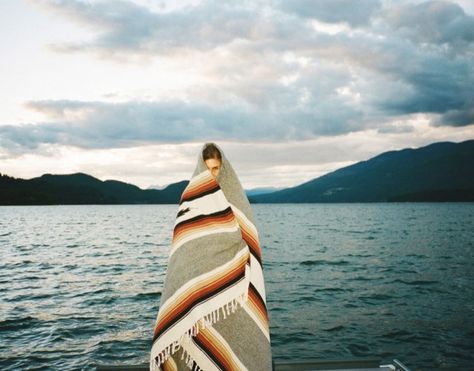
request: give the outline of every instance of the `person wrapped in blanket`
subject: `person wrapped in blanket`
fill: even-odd
[[[254,217],[249,201],[235,172],[221,148],[216,143],[205,143],[199,153],[195,170],[187,186],[181,195],[174,225],[172,241],[164,285],[154,329],[150,359],[150,371],[163,370],[236,370],[265,371],[272,370],[271,345],[262,261],[262,253]]]

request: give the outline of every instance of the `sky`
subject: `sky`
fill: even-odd
[[[244,188],[294,186],[387,151],[421,147],[439,141],[460,142],[474,138],[474,1],[302,0],[258,0],[226,1],[222,0],[150,1],[17,0],[0,2],[0,173],[27,179],[47,173],[64,174],[83,172],[103,180],[112,179],[134,184],[144,189],[153,186],[158,187],[191,178],[203,143],[213,141],[220,146],[236,171]]]

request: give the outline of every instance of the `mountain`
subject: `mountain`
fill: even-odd
[[[92,176],[82,173],[59,175],[45,174],[40,177],[27,180],[0,174],[0,205],[34,205],[57,204],[177,204],[184,189],[189,181],[183,181],[171,184],[161,190],[148,189],[144,190],[134,185],[114,180],[102,181]]]
[[[251,196],[250,201],[256,203],[364,202],[423,201],[474,201],[474,139],[459,143],[445,142],[434,143],[417,149],[410,148],[394,151],[388,151],[372,158],[337,170],[297,186],[267,194]]]
[[[271,188],[259,188],[247,190],[250,202],[259,203],[353,202],[433,201],[474,201],[474,139],[459,143],[445,142],[434,143],[420,148],[385,152],[368,160],[345,167],[297,186],[276,191]],[[90,204],[177,204],[189,181],[182,181],[168,185],[162,189],[142,189],[132,184],[113,180],[102,181],[92,176],[82,173],[61,175],[45,174],[39,177],[26,180],[0,174],[0,205]]]
[[[275,192],[282,189],[283,188],[271,187],[262,187],[258,188],[254,188],[249,190],[245,190],[247,196],[252,196],[257,195],[270,193]]]
[[[151,185],[147,187],[147,189],[151,189],[160,190],[164,189],[167,185]]]

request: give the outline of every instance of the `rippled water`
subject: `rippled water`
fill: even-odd
[[[398,358],[415,370],[442,369],[471,369],[474,356],[474,203],[403,203],[381,204],[321,204],[253,205],[262,244],[273,356],[275,360],[323,359],[373,357],[388,361]],[[95,363],[148,363],[151,338],[165,272],[176,205],[88,205],[84,206],[42,206],[0,207],[0,370],[40,369],[91,370]]]

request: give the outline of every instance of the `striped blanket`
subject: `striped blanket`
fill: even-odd
[[[189,368],[193,370],[272,370],[272,363],[269,324],[266,302],[261,250],[252,212],[248,199],[232,167],[219,147],[223,159],[217,179],[213,177],[204,162],[201,151],[195,171],[181,197],[174,226],[172,244],[161,302],[154,329],[153,342],[150,357],[150,370],[183,370]]]

